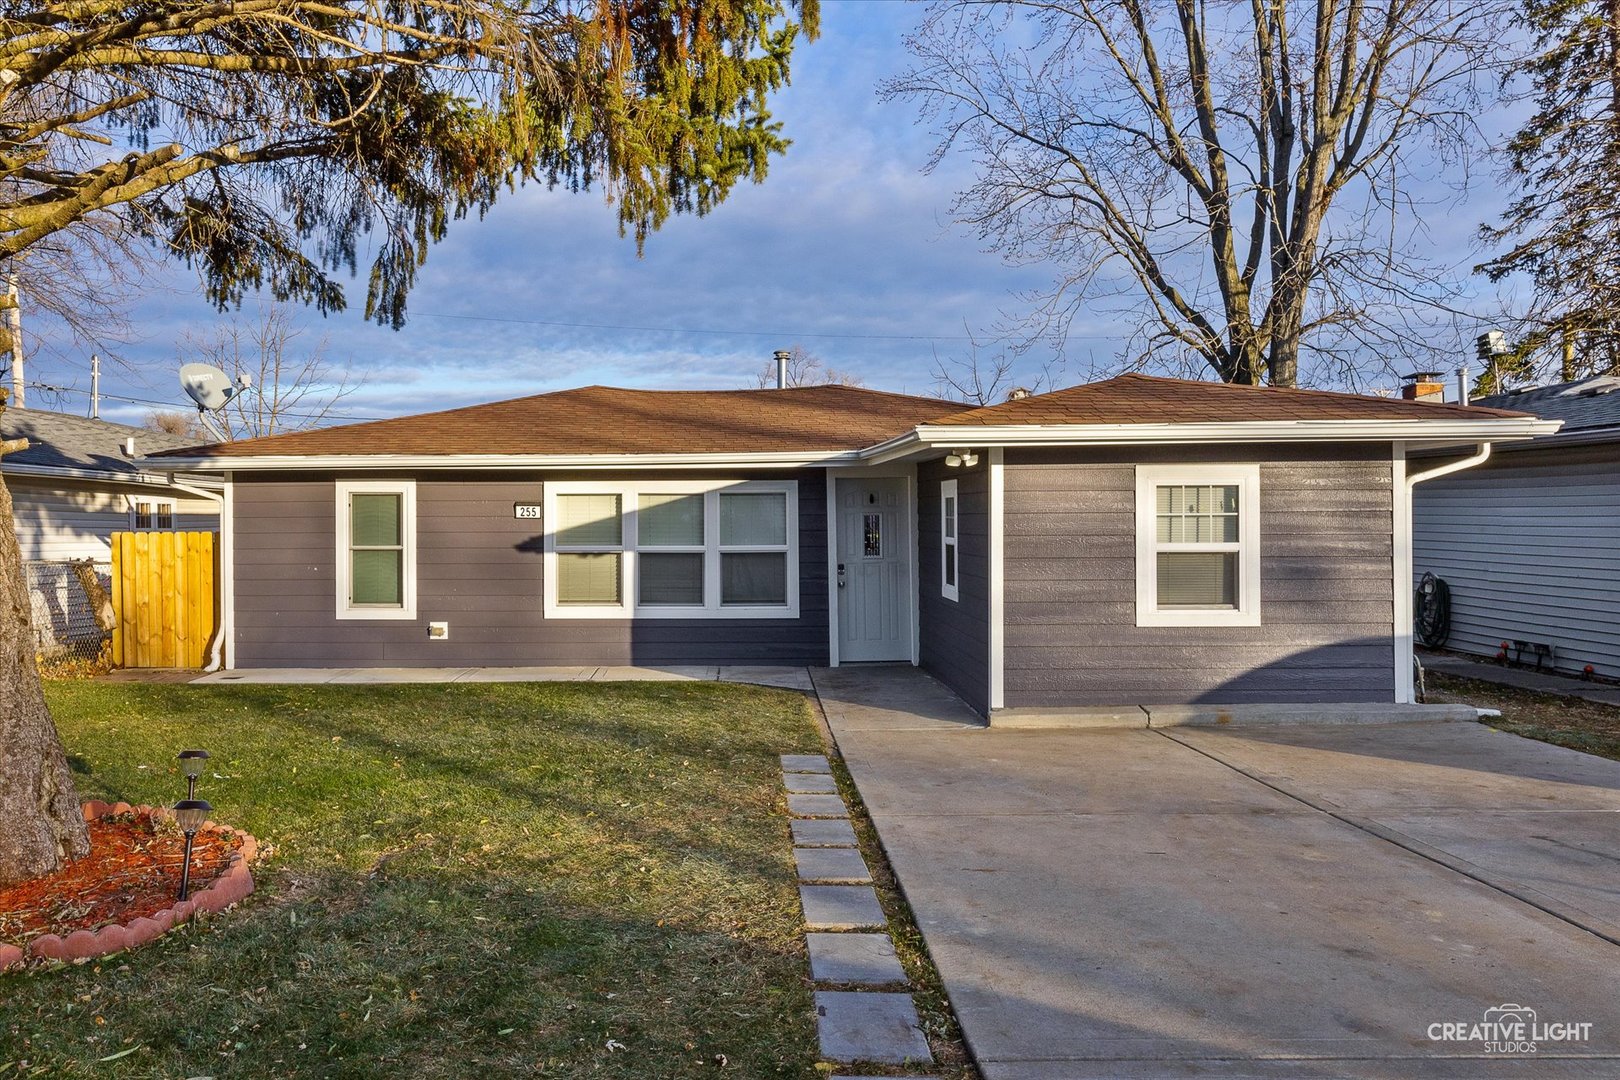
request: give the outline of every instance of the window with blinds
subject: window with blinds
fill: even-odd
[[[1258,465],[1233,466],[1144,466],[1138,468],[1138,625],[1259,625]]]
[[[550,573],[555,583],[547,592],[547,617],[789,617],[797,614],[795,484],[787,482],[741,482],[718,484],[649,481],[592,483],[568,481],[547,485],[551,529],[547,532]]]
[[[337,614],[339,618],[415,618],[414,485],[408,481],[366,482],[338,482],[338,579]]]

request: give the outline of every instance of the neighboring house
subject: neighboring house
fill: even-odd
[[[221,472],[227,484],[223,538],[228,666],[677,665],[908,662],[926,667],[981,711],[1130,704],[1411,701],[1407,444],[1462,447],[1547,433],[1557,427],[1507,411],[1129,376],[981,408],[844,386],[704,392],[591,387],[443,412],[159,454],[146,467]]]
[[[1568,383],[1481,398],[1480,405],[1511,409],[1564,423],[1557,435],[1527,444],[1503,446],[1482,466],[1421,487],[1414,508],[1414,572],[1431,571],[1449,585],[1451,605],[1450,648],[1491,657],[1508,641],[1509,653],[1533,664],[1536,644],[1548,646],[1558,669],[1577,672],[1590,663],[1604,677],[1620,677],[1620,376],[1599,376]],[[1511,646],[1522,641],[1533,647],[1521,652]]]
[[[196,441],[90,418],[12,407],[0,417],[0,438],[28,438],[30,448],[0,457],[0,471],[12,496],[18,539],[24,561],[59,561],[88,558],[103,564],[110,558],[109,536],[114,531],[172,529],[217,530],[220,502],[177,488],[170,476],[141,468],[136,459],[141,455],[193,445]],[[133,438],[133,458],[125,449]]]

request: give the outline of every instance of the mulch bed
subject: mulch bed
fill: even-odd
[[[185,840],[172,821],[157,822],[147,813],[133,811],[88,821],[91,853],[51,875],[0,890],[0,944],[24,945],[44,933],[65,936],[77,930],[93,930],[154,915],[176,905]],[[243,847],[240,833],[204,831],[195,835],[190,886],[193,896],[229,870],[233,857]]]

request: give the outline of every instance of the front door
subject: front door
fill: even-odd
[[[905,478],[837,479],[837,583],[840,662],[911,660],[910,579],[911,544],[909,533],[908,483]]]

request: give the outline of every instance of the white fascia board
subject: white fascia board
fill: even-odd
[[[0,463],[0,471],[7,475],[34,477],[100,481],[137,486],[170,487],[170,478],[162,473],[150,472],[125,473],[113,471],[70,467],[44,466],[19,463]]]
[[[296,455],[249,457],[173,457],[140,459],[143,466],[170,471],[283,471],[476,470],[484,471],[558,469],[590,470],[607,469],[773,468],[862,464],[856,451],[823,451],[807,453],[641,454],[587,455],[422,454],[396,455]]]
[[[1420,440],[1470,442],[1533,438],[1554,434],[1563,422],[1534,419],[1503,418],[1499,419],[1248,421],[1162,424],[920,426],[914,431],[915,443],[910,449],[951,446],[1035,446],[1209,443]],[[891,440],[863,453],[875,454],[907,449],[900,440]]]

